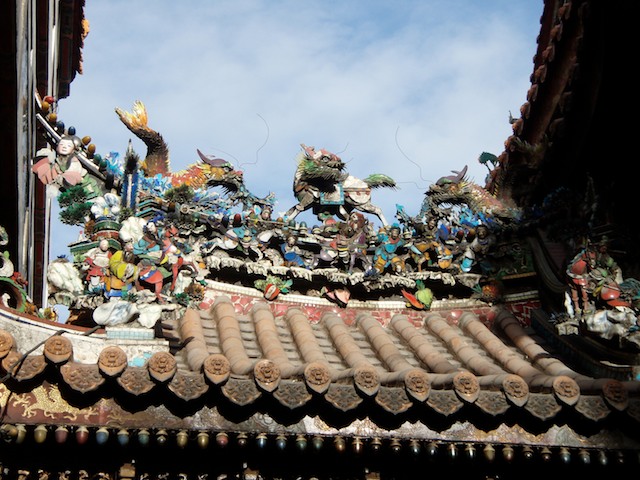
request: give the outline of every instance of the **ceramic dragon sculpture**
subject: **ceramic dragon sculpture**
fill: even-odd
[[[425,195],[418,218],[423,218],[434,214],[444,205],[465,205],[474,213],[485,220],[501,224],[514,221],[520,217],[520,211],[514,204],[496,197],[480,186],[468,180],[466,176],[467,165],[460,171],[452,171],[453,175],[444,176],[438,179],[436,183],[431,185]]]
[[[168,179],[172,186],[187,185],[195,189],[217,185],[222,186],[233,192],[240,190],[244,187],[243,178],[243,172],[234,169],[232,164],[223,159],[204,155],[198,150],[199,155],[202,161],[190,165],[185,169],[174,172],[171,171],[170,164],[169,149],[161,134],[149,127],[146,108],[141,101],[135,101],[131,113],[116,107],[115,112],[126,127],[147,146],[147,153],[140,167],[145,176],[150,177],[159,175]]]
[[[293,190],[298,202],[286,212],[286,219],[293,220],[298,214],[311,208],[316,214],[326,212],[337,215],[341,219],[346,219],[351,212],[355,210],[376,215],[383,225],[388,225],[381,208],[372,203],[371,189],[383,187],[396,188],[396,183],[392,178],[382,174],[372,174],[364,179],[357,178],[345,172],[346,165],[340,157],[324,149],[316,149],[301,143],[302,151],[297,158],[298,165],[294,177]]]

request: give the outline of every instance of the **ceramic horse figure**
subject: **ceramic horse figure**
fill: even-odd
[[[371,203],[371,188],[388,187],[395,188],[397,183],[391,178],[382,174],[373,174],[364,179],[357,178],[344,172],[345,166],[344,162],[336,155],[323,149],[318,149],[301,144],[303,151],[297,156],[298,166],[294,176],[293,189],[298,203],[289,209],[286,213],[286,219],[293,220],[298,214],[311,208],[315,214],[331,213],[346,221],[350,212],[355,210],[376,215],[384,226],[388,225],[381,208]]]

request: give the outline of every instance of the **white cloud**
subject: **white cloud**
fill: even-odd
[[[68,125],[74,125],[80,135],[91,135],[99,153],[123,152],[131,135],[113,113],[116,106],[128,109],[137,98],[147,105],[151,127],[162,133],[171,150],[172,168],[177,170],[197,160],[196,148],[241,164],[249,188],[260,197],[273,190],[279,198],[278,209],[283,211],[295,203],[291,187],[300,142],[338,152],[349,164],[350,173],[360,177],[373,173],[387,173],[401,185],[399,191],[374,191],[374,202],[382,206],[387,217],[393,217],[396,203],[402,203],[410,214],[418,211],[424,190],[440,177],[469,164],[470,176],[483,185],[486,168],[475,161],[482,150],[499,154],[509,133],[508,112],[517,113],[528,89],[542,5],[504,0],[490,2],[460,1],[258,1],[173,1],[135,2],[123,1],[87,2],[85,13],[92,26],[84,47],[84,73],[71,84],[71,96],[60,103],[60,118]],[[76,232],[56,235],[51,254],[66,253],[66,244]],[[145,146],[134,138],[135,149],[144,156]]]

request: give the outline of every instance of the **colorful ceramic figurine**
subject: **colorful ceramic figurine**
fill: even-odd
[[[34,165],[32,169],[43,183],[48,184],[56,183],[61,186],[71,186],[80,183],[87,172],[83,167],[81,163],[76,156],[76,148],[80,148],[81,142],[78,137],[70,135],[65,135],[60,138],[54,156],[47,152],[39,151],[40,155],[45,154],[44,158],[42,158]]]
[[[297,236],[291,234],[286,237],[285,241],[281,245],[281,250],[285,261],[285,265],[287,266],[308,267],[302,255],[302,251],[297,245]]]
[[[86,272],[87,289],[89,293],[106,293],[107,276],[109,275],[109,264],[112,253],[109,248],[109,241],[106,239],[100,239],[98,246],[86,251],[84,260]]]
[[[360,261],[363,269],[365,271],[371,268],[371,262],[367,254],[367,250],[369,243],[369,238],[371,231],[371,226],[362,214],[358,212],[352,212],[349,216],[349,220],[338,229],[338,233],[336,237],[338,256],[346,267],[348,273],[352,273],[357,261]]]
[[[621,292],[624,281],[621,270],[615,261],[608,252],[608,241],[606,237],[598,243],[589,243],[575,255],[568,265],[566,271],[569,281],[569,290],[572,308],[571,315],[579,318],[588,313],[592,313],[599,307],[630,307],[630,302],[621,299]]]
[[[488,273],[491,267],[488,261],[487,256],[495,243],[496,239],[487,226],[482,224],[477,226],[476,231],[476,236],[466,249],[461,264],[461,270],[464,272],[470,272],[473,266],[477,264],[479,265],[483,273]]]
[[[376,248],[373,259],[373,267],[377,273],[382,274],[389,266],[394,273],[403,272],[405,267],[403,258],[399,254],[400,250],[407,245],[406,241],[401,235],[401,228],[396,222],[389,227],[382,228],[378,234],[378,240],[379,244]]]
[[[130,288],[134,285],[138,278],[139,270],[135,262],[135,256],[133,252],[133,243],[127,241],[121,250],[114,252],[109,261],[109,268],[110,274],[107,286],[107,297],[121,297],[123,293],[128,292]]]
[[[42,152],[33,170],[43,182],[59,188],[64,223],[82,226],[85,235],[74,244],[75,266],[84,263],[84,295],[105,292],[107,297],[121,296],[131,288],[151,290],[159,303],[185,303],[186,288],[197,279],[203,287],[208,280],[221,281],[233,269],[239,283],[259,285],[268,300],[291,290],[327,298],[345,306],[351,295],[388,297],[413,294],[408,291],[417,279],[436,280],[453,286],[460,277],[468,288],[475,277],[461,274],[476,268],[490,274],[491,266],[486,262],[495,242],[492,232],[499,232],[490,215],[497,210],[489,197],[477,196],[483,190],[466,180],[466,169],[441,178],[429,190],[419,216],[410,218],[400,206],[396,215],[400,223],[388,224],[382,210],[372,203],[372,188],[396,186],[392,178],[378,173],[361,180],[349,175],[341,158],[331,152],[302,144],[294,179],[295,205],[274,219],[275,197],[257,198],[244,185],[244,174],[227,161],[198,151],[199,161],[182,171],[171,172],[167,145],[160,134],[148,127],[145,105],[137,101],[131,113],[116,109],[119,118],[148,148],[144,159],[139,158],[130,143],[122,162],[113,151],[107,157],[91,156],[72,130],[54,143],[55,151]],[[297,221],[298,214],[311,209],[321,223],[308,229],[306,221]],[[154,295],[125,295],[129,301],[154,301]],[[423,307],[428,309],[427,287],[419,291]],[[374,215],[382,225],[377,235],[368,215]],[[84,193],[92,184],[101,187],[89,196]],[[96,247],[99,238],[108,238],[112,248],[102,242]],[[477,230],[475,240],[465,233]],[[117,248],[116,238],[125,246]],[[500,214],[503,221],[513,218]]]
[[[349,213],[353,210],[374,214],[379,218],[383,225],[388,225],[381,208],[371,203],[371,189],[381,187],[396,187],[395,181],[386,175],[378,174],[373,174],[363,180],[344,173],[345,164],[338,156],[323,149],[317,149],[302,144],[303,151],[298,157],[298,166],[294,176],[293,190],[298,202],[286,212],[285,217],[289,220],[294,219],[298,214],[312,207],[315,214],[330,211],[346,221]]]

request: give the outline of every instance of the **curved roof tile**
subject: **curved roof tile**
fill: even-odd
[[[181,315],[162,319],[164,326],[178,335],[185,348],[171,355],[165,342],[165,350],[150,355],[143,366],[133,365],[127,357],[127,342],[104,339],[95,363],[76,361],[73,350],[84,348],[76,331],[52,331],[43,343],[42,354],[27,352],[27,346],[6,329],[0,330],[0,354],[6,382],[49,385],[59,380],[61,389],[105,399],[131,396],[143,405],[152,406],[152,398],[165,398],[169,405],[178,400],[196,411],[214,404],[223,412],[228,403],[256,412],[278,406],[298,415],[318,416],[331,424],[337,412],[358,416],[363,407],[369,416],[390,415],[398,421],[439,416],[455,420],[466,407],[497,422],[516,410],[546,422],[555,418],[565,418],[565,410],[596,423],[612,418],[637,422],[639,382],[590,377],[573,370],[546,348],[542,340],[507,309],[493,309],[491,316],[474,311],[426,311],[417,317],[397,311],[386,325],[366,311],[358,313],[353,324],[346,323],[338,312],[325,312],[316,323],[296,305],[283,309],[260,301],[248,310],[222,294],[209,310],[186,309]]]

